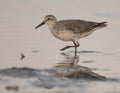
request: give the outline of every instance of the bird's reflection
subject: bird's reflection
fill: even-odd
[[[73,56],[69,54],[65,53],[61,53],[61,55],[65,57],[63,61],[56,64],[58,65],[54,66],[54,68],[58,69],[58,71],[55,75],[60,77],[75,78],[90,79],[105,80],[105,77],[93,72],[90,68],[84,66],[78,65],[79,60],[79,56]]]
[[[80,66],[78,64],[79,60],[79,56],[74,56],[67,53],[62,53],[60,54],[64,57],[64,61],[63,59],[62,62],[57,63],[57,66],[54,67],[71,67],[69,68],[73,67],[71,68],[75,67],[75,68]]]
[[[65,61],[64,59],[63,63],[69,63],[75,65],[77,65],[79,61],[79,56],[75,56],[65,53],[61,53],[61,55],[65,57]]]

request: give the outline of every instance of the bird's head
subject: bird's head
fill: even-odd
[[[41,26],[45,24],[50,25],[54,25],[55,24],[57,20],[55,16],[51,15],[49,15],[45,16],[45,17],[42,23],[41,23],[37,26],[34,28],[36,29]]]

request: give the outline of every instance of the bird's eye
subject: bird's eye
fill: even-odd
[[[50,18],[46,19],[49,20],[50,20]]]

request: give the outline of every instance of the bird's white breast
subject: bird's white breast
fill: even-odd
[[[73,32],[65,30],[59,31],[57,31],[53,29],[52,28],[51,32],[55,37],[61,40],[66,41],[70,41],[74,40],[75,34],[74,36]]]

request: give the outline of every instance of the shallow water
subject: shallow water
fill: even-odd
[[[72,60],[74,53],[74,49],[70,49],[63,52],[62,53],[59,49],[67,45],[71,45],[71,42],[65,42],[58,40],[52,36],[47,26],[43,26],[35,31],[34,27],[36,26],[41,22],[46,15],[51,14],[55,15],[59,19],[57,20],[64,19],[82,19],[96,21],[100,22],[103,21],[108,21],[108,27],[99,30],[95,32],[90,36],[87,37],[80,40],[80,47],[78,48],[79,64],[85,66],[89,68],[93,71],[108,78],[119,80],[120,78],[120,62],[119,64],[120,58],[120,28],[119,23],[120,25],[120,11],[119,13],[120,5],[119,7],[120,0],[91,0],[93,1],[85,0],[75,0],[77,1],[72,0],[68,2],[63,0],[58,1],[54,0],[50,1],[46,0],[20,0],[22,1],[16,0],[0,0],[0,12],[1,10],[0,17],[0,70],[15,67],[27,67],[37,69],[43,69],[50,68],[60,62],[67,62]],[[62,87],[58,86],[50,89],[47,89],[38,85],[34,85],[38,78],[17,78],[6,76],[0,75],[0,92],[7,93],[9,90],[9,87],[6,86],[11,86],[15,87],[10,91],[15,92],[18,90],[17,92],[21,93],[23,92],[27,93],[31,92],[38,93],[42,91],[44,93],[79,93],[109,93],[120,93],[120,82],[116,81],[106,81],[108,82],[100,81],[89,81],[81,80],[76,84],[71,80],[65,82],[60,82]],[[21,54],[24,54],[25,57],[21,60]],[[14,86],[18,86],[20,88],[17,88]],[[52,84],[49,83],[45,85]]]

